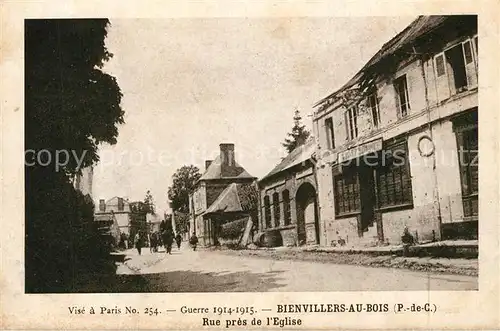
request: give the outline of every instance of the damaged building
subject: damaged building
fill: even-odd
[[[400,243],[405,228],[416,242],[422,242],[461,238],[476,239],[478,223],[478,51],[477,16],[421,16],[382,47],[355,76],[342,87],[318,102],[315,106],[313,125],[316,147],[319,212],[323,230],[320,236],[321,245],[352,245],[365,246]]]
[[[219,244],[223,223],[245,220],[249,218],[256,218],[255,214],[257,210],[256,204],[244,197],[249,197],[249,192],[254,190],[252,187],[256,178],[250,175],[242,166],[237,163],[235,156],[235,146],[231,143],[223,143],[219,145],[220,149],[220,153],[213,161],[208,159],[205,163],[205,171],[200,178],[194,191],[190,198],[191,232],[196,234],[199,239],[201,245],[206,246]]]

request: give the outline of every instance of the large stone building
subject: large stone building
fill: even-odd
[[[212,205],[226,188],[234,183],[239,184],[250,184],[254,182],[256,178],[252,176],[242,167],[236,162],[234,144],[228,143],[220,144],[220,153],[214,161],[206,161],[205,166],[206,169],[197,183],[197,187],[190,198],[190,210],[191,218],[190,231],[196,233],[201,245],[214,245],[217,241],[217,231],[218,227],[214,211],[219,211],[213,209],[211,213],[204,214]]]
[[[314,139],[310,139],[303,145],[296,148],[290,153],[264,177],[259,181],[260,195],[259,229],[266,234],[279,231],[281,243],[285,246],[310,245],[319,244],[320,236],[319,213],[317,199],[317,187],[312,156],[316,148]]]
[[[314,114],[313,126],[317,144],[317,172],[320,218],[324,227],[319,239],[322,245],[335,245],[339,244],[357,245],[383,243],[399,243],[406,227],[416,241],[420,242],[451,238],[477,238],[478,212],[478,119],[478,57],[477,16],[422,16],[384,45],[358,73],[340,89],[318,102]]]

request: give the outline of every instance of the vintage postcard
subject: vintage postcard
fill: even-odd
[[[2,115],[2,231],[1,326],[5,329],[259,329],[497,329],[499,325],[498,102],[499,4],[493,1],[473,2],[281,2],[124,2],[3,2],[1,43]]]

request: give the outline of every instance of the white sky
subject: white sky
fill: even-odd
[[[114,146],[104,145],[100,148],[101,160],[94,173],[94,199],[108,199],[116,195],[128,197],[132,200],[143,200],[147,190],[151,190],[159,212],[167,210],[167,190],[174,172],[183,165],[194,164],[203,172],[205,159],[213,159],[218,155],[220,142],[234,142],[237,161],[253,175],[260,178],[272,169],[285,154],[281,144],[293,124],[292,118],[295,108],[300,109],[305,124],[311,129],[312,105],[347,82],[380,47],[412,21],[415,17],[351,17],[347,18],[288,18],[256,19],[233,18],[181,19],[128,19],[112,20],[105,45],[115,55],[106,65],[104,70],[115,76],[123,93],[122,106],[125,112],[125,124],[119,127],[118,143]]]

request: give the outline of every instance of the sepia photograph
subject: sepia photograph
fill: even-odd
[[[423,15],[419,16],[175,18],[77,18],[25,19],[24,28],[25,293],[293,292],[392,291],[478,291],[479,245],[478,25],[477,15]]]

